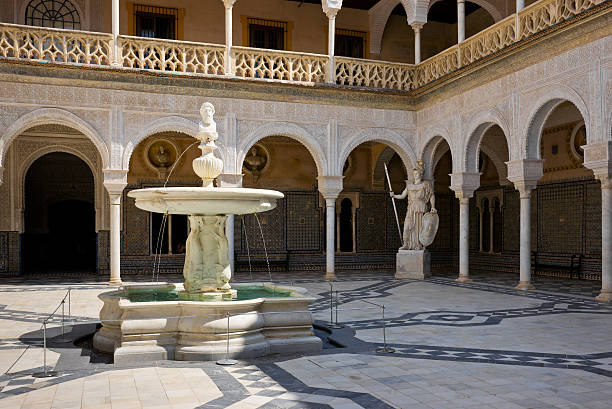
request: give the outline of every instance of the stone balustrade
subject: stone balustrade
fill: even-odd
[[[113,38],[111,34],[97,33],[82,31],[46,28],[0,23],[0,57],[60,63],[91,65],[109,65],[111,58],[111,44]]]
[[[220,45],[182,41],[166,40],[128,36],[119,36],[119,48],[121,52],[121,58],[120,63],[123,67],[132,68],[195,74],[218,75],[224,75],[225,47]]]
[[[459,51],[461,66],[466,66],[482,58],[493,54],[501,50],[515,42],[516,38],[516,15],[511,15],[504,19],[460,43],[459,47]]]
[[[231,53],[232,63],[232,70],[236,76],[244,78],[263,79],[307,83],[311,83],[324,82],[328,60],[327,56],[323,55],[304,53],[240,47],[232,47]]]
[[[54,29],[0,23],[0,58],[110,67],[112,61],[115,68],[161,71],[194,75],[231,76],[249,79],[311,84],[325,82],[329,59],[326,55],[242,47],[233,47],[228,51],[224,45],[124,36],[118,36],[118,57],[113,59],[113,35],[72,30]],[[337,85],[410,91],[426,85],[465,66],[504,50],[509,46],[570,19],[596,6],[611,7],[612,2],[604,0],[541,0],[509,16],[457,45],[451,47],[417,65],[403,64],[335,56],[334,80]],[[224,68],[227,57],[230,62],[230,72],[226,74]]]
[[[416,88],[414,65],[409,64],[393,63],[362,59],[358,59],[342,57],[335,57],[335,80],[337,84],[364,87],[380,88],[404,90],[410,90]]]

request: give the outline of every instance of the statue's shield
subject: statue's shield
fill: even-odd
[[[430,212],[423,215],[421,228],[420,232],[419,239],[422,245],[426,247],[432,244],[435,238],[438,229],[439,223],[439,218],[437,213],[432,213]]]

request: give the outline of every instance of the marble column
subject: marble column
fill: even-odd
[[[473,281],[469,277],[469,197],[459,197],[459,218],[460,216],[459,225],[459,276],[455,281],[462,282],[469,282]]]
[[[421,61],[421,30],[424,24],[422,23],[414,23],[410,26],[413,28],[415,37],[415,47],[414,45],[415,59],[414,64],[419,64]]]
[[[335,206],[336,198],[325,198],[326,206],[326,272],[325,279],[332,279],[336,278],[335,273],[335,250],[334,246],[335,232]]]
[[[521,290],[531,290],[535,288],[531,283],[531,193],[532,189],[524,186],[519,186],[518,189],[520,193],[520,279],[519,284],[514,288]]]
[[[602,204],[602,232],[601,255],[602,264],[601,268],[602,272],[602,286],[600,294],[595,298],[599,301],[608,302],[612,302],[612,179],[610,176],[598,177],[601,182]]]
[[[236,0],[222,0],[225,8],[225,65],[224,69],[225,71],[225,75],[234,75],[233,66],[231,59],[231,48],[233,44],[233,26],[232,21],[233,16],[232,10]]]
[[[122,285],[120,271],[121,236],[121,194],[109,194],[110,202],[110,278],[109,285]]]
[[[327,82],[330,83],[335,83],[335,64],[334,60],[335,46],[335,21],[337,13],[340,9],[332,8],[328,8],[325,12],[328,18],[328,59]]]
[[[120,57],[121,50],[120,50],[118,41],[119,31],[119,0],[112,0],[112,24],[113,46],[113,55],[111,63],[111,66],[118,67],[116,66],[121,66]]]
[[[458,44],[465,40],[465,0],[457,0],[457,15],[458,19],[457,23],[458,35]]]
[[[451,174],[451,184],[450,188],[455,192],[455,195],[459,200],[459,275],[456,281],[461,282],[470,282],[469,273],[469,199],[473,196],[474,192],[480,185],[480,173],[471,173],[463,172],[461,173],[455,173]]]
[[[318,188],[322,195],[325,201],[326,213],[326,270],[325,279],[332,279],[336,278],[335,273],[335,249],[336,225],[336,201],[342,189],[342,184],[343,176],[318,176]]]
[[[517,13],[522,10],[525,6],[524,5],[524,0],[516,0],[516,11]]]

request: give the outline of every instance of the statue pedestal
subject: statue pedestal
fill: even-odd
[[[396,257],[396,271],[395,278],[400,278],[423,279],[431,276],[430,263],[430,253],[426,250],[399,250]]]

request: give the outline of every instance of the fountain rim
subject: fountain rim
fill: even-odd
[[[282,199],[285,195],[281,192],[273,190],[237,187],[151,187],[147,188],[137,189],[128,192],[127,196],[136,199],[158,198],[171,199],[191,199],[196,200],[200,199],[213,200],[249,200],[272,199]]]
[[[185,300],[133,302],[129,300],[122,289],[132,287],[143,289],[147,288],[161,288],[173,286],[177,290],[183,289],[183,284],[179,283],[160,282],[158,283],[142,283],[130,285],[124,285],[115,290],[108,291],[98,294],[98,298],[103,301],[111,298],[118,299],[120,306],[131,308],[141,308],[162,303],[168,306],[192,305],[215,306],[234,306],[237,308],[242,306],[265,303],[271,304],[278,302],[286,302],[287,300],[312,302],[317,301],[315,297],[310,296],[305,288],[301,287],[280,285],[269,282],[232,283],[232,289],[239,289],[240,287],[263,286],[261,287],[273,286],[280,290],[289,291],[297,295],[285,297],[260,297],[247,300],[241,300],[223,301],[217,300],[201,301]]]

